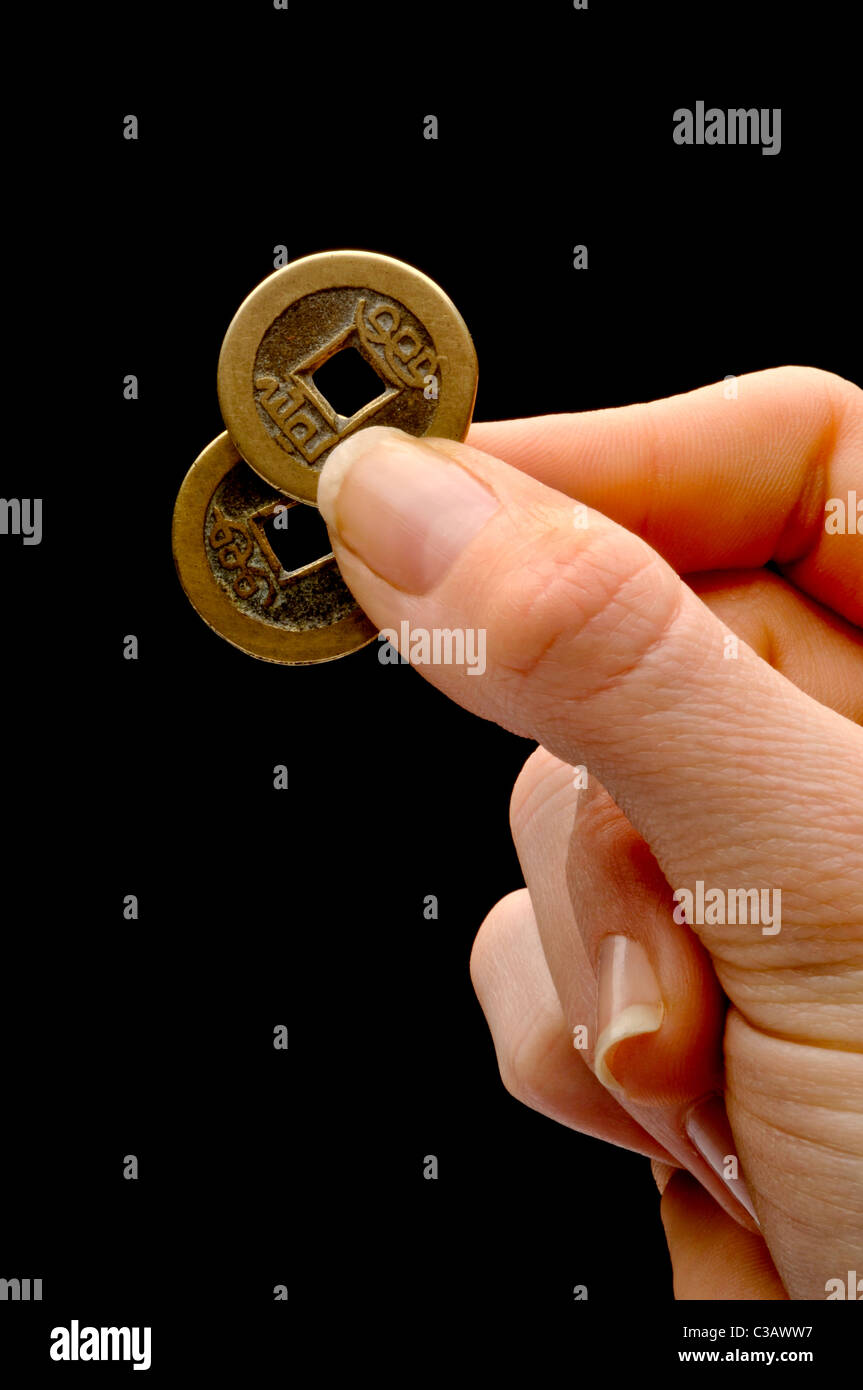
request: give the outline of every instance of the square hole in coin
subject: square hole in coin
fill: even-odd
[[[325,523],[315,507],[300,503],[265,519],[263,526],[267,539],[276,557],[284,570],[290,572],[298,569],[331,553],[332,549]]]
[[[337,413],[348,418],[385,391],[385,384],[370,365],[354,347],[342,349],[324,363],[313,375],[314,384]]]

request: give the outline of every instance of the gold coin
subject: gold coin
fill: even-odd
[[[296,531],[318,521],[319,516],[266,485],[241,458],[226,432],[204,449],[183,480],[175,506],[171,539],[179,578],[189,600],[212,629],[240,649],[261,659],[286,664],[309,664],[331,660],[362,648],[378,633],[345,585],[331,552],[289,569],[276,552],[275,527],[279,530],[278,546],[290,566],[292,508]]]
[[[273,487],[305,503],[315,503],[320,470],[332,448],[356,430],[370,424],[394,426],[416,436],[431,435],[463,440],[469,428],[477,387],[477,356],[467,327],[450,299],[423,273],[399,261],[378,254],[347,250],[312,255],[283,267],[264,280],[241,305],[225,334],[218,366],[218,396],[224,423],[242,457]],[[364,361],[370,384],[369,399],[355,409],[338,409],[340,401],[329,402],[316,376],[338,354],[354,349]]]

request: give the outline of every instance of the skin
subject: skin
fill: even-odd
[[[737,399],[727,400],[722,383],[662,401],[594,413],[475,424],[466,443],[409,440],[392,430],[364,430],[369,448],[423,450],[472,474],[501,504],[443,574],[429,585],[411,576],[417,539],[393,525],[388,545],[405,547],[396,585],[362,557],[357,518],[364,507],[362,470],[336,449],[322,472],[320,502],[344,579],[378,627],[485,628],[488,670],[473,680],[462,666],[420,665],[421,675],[466,708],[538,742],[513,788],[510,824],[527,886],[499,902],[478,930],[471,975],[493,1037],[503,1083],[519,1100],[559,1122],[649,1156],[661,1194],[677,1299],[824,1299],[826,1281],[863,1268],[863,536],[825,532],[825,501],[863,490],[863,391],[833,374],[790,366],[739,378]],[[599,947],[607,934],[626,935],[645,946],[666,1007],[659,1030],[624,1040],[613,1049],[614,1093],[594,1073]],[[699,880],[720,888],[770,885],[782,889],[782,930],[768,937],[755,926],[675,923],[672,890]],[[760,1224],[747,1215],[689,1142],[683,1125],[688,1106],[710,1092],[724,1096],[735,1145]],[[585,1024],[591,1045],[575,1051],[572,1029]],[[574,499],[588,507],[586,528],[574,525]],[[741,639],[736,659],[725,656],[730,632]],[[586,789],[573,785],[578,765],[590,772]]]

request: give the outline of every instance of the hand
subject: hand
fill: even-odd
[[[646,1154],[673,1175],[662,1200],[679,1297],[827,1297],[829,1282],[863,1266],[863,708],[863,527],[836,534],[825,526],[827,500],[863,496],[863,392],[837,376],[787,367],[739,378],[737,399],[727,399],[723,383],[668,400],[621,409],[473,426],[468,445],[368,427],[334,450],[321,475],[319,500],[345,580],[379,628],[416,634],[463,630],[475,637],[459,661],[427,664],[420,640],[411,643],[421,674],[464,707],[539,742],[513,790],[512,829],[528,888],[499,902],[481,927],[472,957],[472,977],[492,1032],[504,1082],[519,1099],[566,1124]]]

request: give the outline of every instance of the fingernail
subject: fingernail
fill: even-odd
[[[650,1163],[652,1175],[661,1197],[662,1196],[669,1182],[676,1172],[681,1170],[673,1165],[651,1158]]]
[[[594,1056],[594,1068],[597,1076],[608,1089],[623,1090],[622,1086],[611,1070],[614,1049],[624,1040],[657,1031],[662,1023],[664,1008],[658,982],[645,950],[639,942],[621,935],[612,935],[604,939],[600,946],[598,966],[598,1036]]]
[[[728,1120],[724,1100],[720,1095],[714,1094],[696,1103],[687,1113],[684,1124],[686,1133],[696,1149],[756,1223],[760,1226],[746,1183],[742,1177],[729,1177],[728,1173],[739,1166],[735,1150],[735,1143]]]
[[[427,444],[388,427],[366,427],[334,448],[320,474],[317,505],[329,528],[376,573],[400,590],[424,595],[440,581],[470,541],[500,505],[497,498],[472,475]]]

